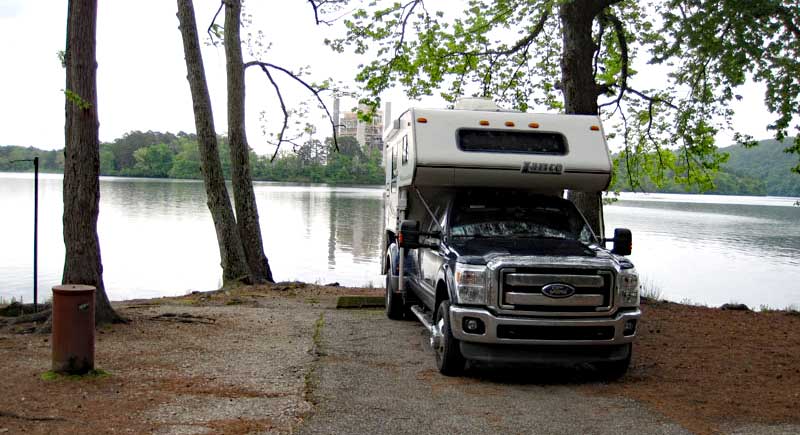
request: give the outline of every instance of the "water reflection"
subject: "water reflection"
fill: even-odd
[[[109,296],[112,300],[180,294],[193,290],[213,289],[220,285],[221,268],[213,224],[207,209],[203,184],[197,181],[101,178],[101,210],[98,224],[104,267],[104,277]],[[256,183],[255,190],[260,213],[265,248],[276,278],[280,280],[294,279],[325,283],[337,281],[344,285],[363,285],[371,282],[378,283],[378,255],[382,217],[382,197],[379,189],[294,185],[275,183]],[[0,174],[0,196],[3,206],[0,222],[2,245],[0,249],[0,297],[32,298],[32,228],[33,184],[31,174]],[[61,232],[61,176],[43,174],[40,185],[39,287],[45,298],[52,286],[60,282],[64,251]]]
[[[663,296],[675,301],[688,300],[715,305],[735,301],[754,306],[784,307],[800,301],[800,207],[791,207],[796,199],[678,195],[622,195],[622,200],[605,209],[609,233],[616,227],[629,227],[634,233],[634,252],[632,257],[643,276],[661,288]],[[207,290],[219,287],[221,274],[215,231],[206,206],[203,183],[195,181],[102,178],[99,228],[106,284],[111,300],[181,294],[191,290]],[[339,187],[256,182],[255,189],[266,252],[276,279],[352,285],[380,284],[379,266],[383,211],[381,188]],[[32,174],[0,174],[0,298],[21,297],[31,300],[33,187]],[[63,264],[61,175],[44,175],[40,181],[40,291],[47,297],[47,290],[60,281]]]
[[[741,302],[756,308],[760,306],[783,307],[800,303],[800,225],[800,208],[791,206],[797,199],[785,198],[768,198],[703,196],[709,203],[700,203],[696,195],[659,195],[627,194],[616,204],[606,208],[607,232],[616,227],[629,227],[634,233],[634,251],[632,257],[642,275],[662,290],[662,296],[675,301],[687,300],[715,305],[731,302]]]

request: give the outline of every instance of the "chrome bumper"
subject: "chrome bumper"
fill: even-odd
[[[614,317],[560,319],[556,318],[500,317],[494,315],[485,309],[481,308],[450,306],[450,323],[453,336],[459,341],[490,344],[553,345],[561,346],[568,345],[618,345],[632,342],[636,333],[627,336],[623,334],[624,325],[627,320],[638,320],[641,316],[641,312],[637,307],[631,311],[618,312]],[[611,339],[603,340],[565,340],[501,338],[497,336],[497,327],[502,325],[521,326],[563,327],[614,327],[614,334]],[[485,331],[481,334],[466,333],[463,328],[463,321],[464,317],[468,317],[481,320],[485,326]]]

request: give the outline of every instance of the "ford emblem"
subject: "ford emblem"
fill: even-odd
[[[554,284],[549,284],[542,287],[541,292],[544,295],[551,298],[566,298],[574,295],[576,291],[575,288],[567,284],[557,283],[552,283]]]

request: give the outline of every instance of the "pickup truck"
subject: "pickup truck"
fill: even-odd
[[[611,377],[623,376],[629,365],[640,312],[638,273],[626,257],[631,251],[631,231],[616,229],[612,240],[595,234],[575,205],[564,198],[564,189],[600,190],[607,186],[610,169],[607,147],[596,117],[576,117],[482,110],[421,111],[412,109],[395,121],[395,132],[386,135],[385,160],[387,164],[385,255],[382,262],[386,280],[386,311],[389,318],[416,317],[427,327],[439,372],[446,375],[459,375],[468,360],[490,363],[593,363]],[[607,241],[613,241],[613,249],[605,249]],[[439,131],[429,131],[435,122]]]

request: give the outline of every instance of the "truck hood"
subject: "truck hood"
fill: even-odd
[[[563,257],[585,257],[594,258],[611,256],[605,251],[593,246],[587,246],[575,240],[532,238],[452,238],[450,242],[451,251],[458,257],[458,261],[473,264],[485,264],[498,257],[505,256],[523,257],[534,256]]]

